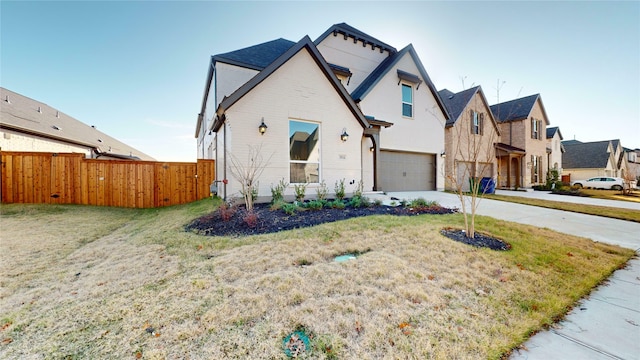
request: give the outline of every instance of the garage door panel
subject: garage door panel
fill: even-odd
[[[435,177],[435,154],[430,154],[384,151],[380,151],[380,183],[382,190],[387,191],[413,191],[436,190]]]

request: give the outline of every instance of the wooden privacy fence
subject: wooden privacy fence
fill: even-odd
[[[87,205],[144,208],[160,207],[187,203],[211,196],[209,186],[215,178],[215,160],[198,160],[197,163],[85,159],[84,154],[62,153],[0,152],[1,158],[0,190],[2,203],[82,204]]]

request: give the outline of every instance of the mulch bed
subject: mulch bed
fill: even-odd
[[[453,209],[437,206],[415,208],[405,207],[375,206],[355,208],[348,207],[343,209],[324,208],[320,210],[313,210],[309,209],[298,211],[293,215],[288,215],[282,210],[271,210],[268,204],[256,204],[254,208],[255,222],[254,226],[249,226],[245,220],[248,216],[245,206],[239,206],[235,209],[235,213],[227,220],[223,220],[219,210],[201,217],[186,226],[186,230],[196,232],[203,235],[216,236],[241,236],[272,233],[292,229],[309,227],[321,224],[358,217],[374,215],[389,215],[408,216],[424,214],[449,214],[457,212],[457,209]]]
[[[511,245],[499,239],[477,232],[474,234],[474,238],[468,238],[465,230],[455,229],[441,229],[441,234],[453,240],[477,247],[484,247],[499,251],[505,251],[511,249]]]
[[[238,206],[226,212],[227,219],[223,219],[220,211],[215,211],[197,219],[186,226],[186,230],[195,232],[202,235],[211,236],[242,236],[272,233],[282,231],[313,226],[326,223],[358,217],[376,215],[411,216],[425,214],[450,214],[455,213],[459,210],[437,206],[420,207],[388,206],[373,206],[356,208],[348,207],[344,209],[324,208],[320,210],[299,210],[293,215],[286,214],[283,210],[271,210],[269,204],[255,204],[253,216],[248,216],[245,206]],[[508,250],[512,246],[500,240],[477,232],[474,239],[467,238],[464,230],[447,228],[441,231],[443,235],[453,240],[477,247],[485,247],[495,250]]]

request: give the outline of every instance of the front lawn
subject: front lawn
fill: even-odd
[[[370,216],[277,233],[242,237],[201,236],[184,230],[185,224],[213,210],[211,199],[191,204],[161,209],[139,210],[74,206],[3,205],[1,209],[0,296],[0,358],[138,358],[151,359],[286,358],[284,349],[295,329],[311,336],[303,355],[313,358],[452,358],[497,359],[567,312],[577,301],[634,255],[633,251],[528,226],[478,216],[476,230],[509,242],[512,250],[496,251],[472,247],[442,236],[440,229],[462,226],[462,215]],[[335,263],[334,257],[350,253],[358,256],[354,259]]]

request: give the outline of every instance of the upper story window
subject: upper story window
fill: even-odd
[[[471,133],[474,134],[479,135],[483,135],[484,119],[484,114],[482,113],[478,113],[477,111],[471,110]]]
[[[402,116],[407,117],[413,117],[413,90],[412,86],[406,84],[402,84]]]
[[[290,160],[290,183],[319,183],[320,159],[319,124],[308,122],[289,120],[289,138]]]
[[[531,121],[531,138],[534,139],[542,139],[541,134],[541,126],[542,128],[541,120],[537,120],[532,118]]]

